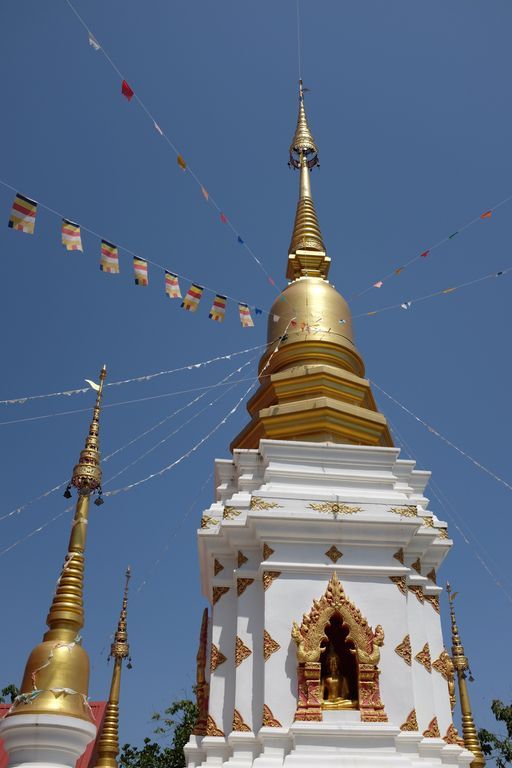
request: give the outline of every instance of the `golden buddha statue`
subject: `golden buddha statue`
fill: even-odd
[[[343,673],[340,657],[331,640],[326,651],[326,655],[324,660],[322,680],[323,702],[322,707],[325,709],[357,709],[358,701],[351,698],[351,682],[348,676]]]

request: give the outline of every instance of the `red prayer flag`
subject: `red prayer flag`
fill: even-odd
[[[488,210],[481,214],[480,218],[483,219],[491,218],[492,214],[492,210]]]
[[[131,100],[134,94],[134,92],[129,85],[126,80],[122,80],[122,93],[127,99],[129,101]]]
[[[222,223],[226,224],[227,223],[227,219],[224,213],[221,213],[220,215],[220,219]]]
[[[428,257],[429,253],[430,255],[430,250],[428,249],[420,254],[420,257],[424,257],[422,258]]]
[[[270,277],[268,277],[268,280],[271,285],[275,287],[275,283],[273,279]]]

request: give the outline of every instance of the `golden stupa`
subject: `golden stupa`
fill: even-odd
[[[289,251],[286,277],[290,282],[271,307],[268,320],[267,349],[260,362],[260,387],[247,405],[251,420],[231,444],[231,449],[256,449],[263,438],[389,446],[393,444],[385,417],[378,411],[368,381],[364,377],[364,364],[354,343],[350,311],[347,302],[328,281],[330,259],[327,255],[311,193],[310,174],[318,162],[318,151],[307,121],[304,104],[302,80],[299,85],[299,112],[296,130],[290,148],[290,165],[300,172],[299,197]]]

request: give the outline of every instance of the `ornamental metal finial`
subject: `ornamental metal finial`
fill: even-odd
[[[80,495],[87,495],[101,488],[101,475],[99,441],[99,425],[100,407],[103,390],[103,386],[107,373],[105,364],[100,373],[100,382],[97,391],[97,396],[88,435],[85,442],[85,448],[81,451],[79,461],[74,468],[71,483],[77,490]]]
[[[306,163],[309,168],[319,165],[318,152],[317,147],[309,127],[305,111],[304,100],[304,91],[309,89],[304,89],[302,80],[299,80],[299,110],[296,129],[290,147],[290,159],[289,163],[291,167],[300,168],[302,155],[306,156]]]
[[[96,768],[117,768],[117,756],[119,752],[119,706],[121,675],[123,660],[129,656],[129,647],[127,637],[127,614],[128,586],[131,575],[131,570],[128,566],[125,576],[125,585],[121,611],[118,625],[111,648],[110,655],[114,660],[114,664],[109,699],[106,707],[104,720],[98,744],[98,756],[96,762]],[[132,667],[129,661],[128,668]]]
[[[465,747],[474,754],[475,758],[471,763],[471,768],[483,768],[486,764],[474,722],[469,695],[467,688],[466,673],[470,667],[461,642],[455,613],[454,602],[458,592],[452,592],[451,586],[447,582],[446,587],[449,601],[451,621],[452,639],[452,661],[457,674],[461,709],[463,738]]]

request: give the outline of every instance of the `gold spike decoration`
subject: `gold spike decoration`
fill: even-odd
[[[99,505],[103,503],[101,495],[101,473],[99,443],[99,429],[100,409],[106,370],[105,365],[100,373],[100,383],[94,385],[97,395],[88,434],[78,462],[74,468],[71,481],[65,491],[65,498],[70,498],[72,486],[77,490],[78,496],[66,555],[46,622],[48,627],[41,643],[32,651],[27,662],[19,694],[7,716],[46,714],[75,717],[93,723],[94,719],[87,699],[89,680],[89,660],[86,652],[81,646],[79,633],[84,624],[83,592],[84,576],[84,562],[90,499],[91,494],[98,493],[95,503]]]
[[[131,575],[130,567],[128,568],[125,577],[125,586],[121,612],[117,628],[111,648],[110,657],[114,659],[114,664],[110,692],[98,746],[98,756],[95,764],[96,768],[117,768],[117,756],[119,752],[119,704],[122,664],[124,659],[129,657],[129,647],[127,633],[127,614],[128,586]]]
[[[319,164],[317,147],[310,130],[305,112],[304,101],[304,90],[302,80],[299,80],[299,110],[296,129],[290,147],[290,165],[296,168],[300,168],[300,157],[302,154],[310,158],[309,162],[311,167]]]
[[[470,667],[461,642],[455,613],[454,604],[457,592],[452,592],[451,586],[447,582],[446,589],[449,600],[451,621],[452,639],[452,660],[458,678],[459,696],[462,718],[462,732],[465,747],[474,754],[475,758],[471,764],[471,768],[480,768],[486,765],[474,722],[468,690],[467,691],[466,673]]]

